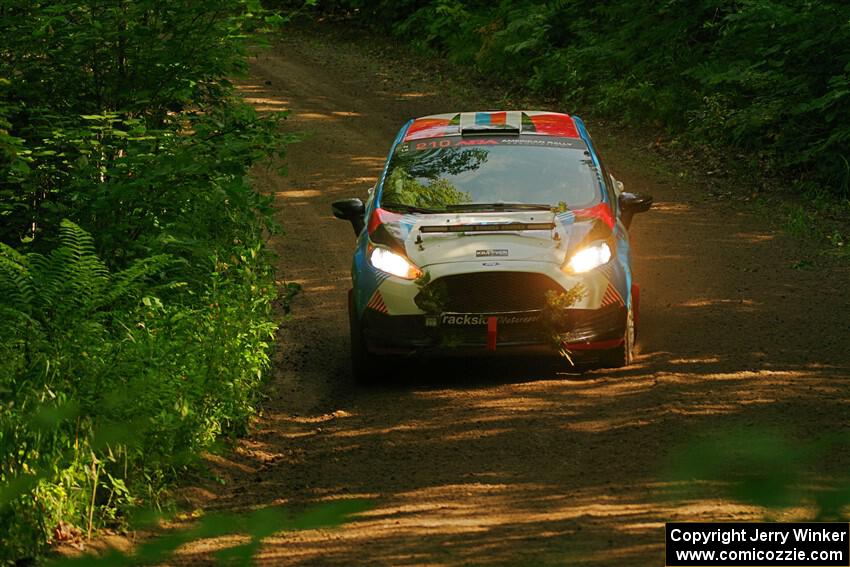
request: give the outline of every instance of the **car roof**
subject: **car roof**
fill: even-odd
[[[489,111],[446,113],[420,117],[412,120],[405,131],[403,141],[465,135],[496,135],[509,133],[572,138],[585,138],[583,126],[578,118],[562,113],[539,111],[521,110],[517,111]]]

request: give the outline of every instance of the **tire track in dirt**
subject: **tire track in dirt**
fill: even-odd
[[[634,150],[618,151],[618,139],[589,124],[614,171],[629,189],[653,193],[659,206],[636,220],[633,239],[635,275],[642,287],[641,354],[633,367],[575,377],[524,361],[457,360],[431,364],[402,380],[413,368],[399,367],[399,383],[373,389],[358,388],[349,380],[346,299],[353,239],[351,228],[330,215],[330,202],[348,196],[362,196],[378,175],[394,134],[409,116],[498,105],[484,94],[448,91],[452,81],[427,83],[415,69],[398,67],[357,42],[296,32],[277,48],[251,61],[251,78],[241,83],[242,94],[260,110],[291,109],[287,130],[307,132],[307,139],[289,148],[287,178],[262,169],[254,174],[262,190],[275,194],[285,235],[274,240],[282,275],[304,285],[280,337],[276,376],[268,389],[269,399],[257,429],[218,465],[231,482],[217,494],[207,493],[205,507],[235,511],[276,504],[295,506],[356,496],[371,499],[375,507],[339,529],[280,534],[265,541],[260,562],[278,565],[528,564],[659,565],[663,551],[663,521],[758,519],[764,511],[725,499],[718,488],[681,500],[665,498],[664,468],[673,445],[724,427],[777,426],[799,440],[847,426],[848,331],[847,270],[839,265],[806,271],[791,267],[812,251],[769,229],[762,220],[704,199],[697,188],[650,170]],[[218,543],[206,541],[183,550],[181,560],[203,563]],[[817,470],[823,479],[840,474],[850,459],[840,454]]]

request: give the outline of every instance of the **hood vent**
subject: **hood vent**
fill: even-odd
[[[419,230],[423,233],[454,233],[477,232],[508,232],[531,231],[545,231],[554,229],[556,226],[553,222],[526,223],[513,222],[509,223],[484,223],[476,224],[438,225],[421,226]]]
[[[518,111],[485,112],[462,113],[460,119],[460,127],[461,135],[465,137],[470,136],[517,135],[521,134],[522,118],[522,113]]]

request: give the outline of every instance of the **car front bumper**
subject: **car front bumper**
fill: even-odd
[[[565,309],[554,318],[541,311],[533,311],[502,313],[446,313],[439,315],[390,315],[371,310],[364,312],[361,323],[367,348],[375,354],[413,354],[430,352],[444,354],[484,353],[488,351],[507,352],[527,351],[555,353],[561,348],[581,354],[588,352],[613,348],[622,342],[626,319],[626,309],[619,305],[612,305],[594,309]],[[490,318],[495,318],[495,326],[488,325]],[[448,323],[453,319],[462,323],[456,324]],[[510,322],[503,325],[499,320]]]

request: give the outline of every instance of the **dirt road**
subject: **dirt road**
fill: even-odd
[[[344,196],[363,196],[376,179],[396,131],[408,117],[450,110],[467,110],[498,104],[462,86],[462,79],[431,81],[413,68],[400,69],[357,42],[301,34],[253,60],[251,78],[240,86],[245,97],[260,110],[291,109],[287,129],[309,133],[306,139],[289,150],[287,178],[264,170],[256,173],[261,188],[275,194],[286,233],[275,241],[282,276],[304,285],[281,335],[278,366],[264,414],[255,432],[218,465],[230,482],[204,501],[209,509],[242,510],[274,504],[293,506],[344,498],[368,498],[374,507],[343,528],[283,534],[266,540],[260,559],[274,565],[375,565],[514,564],[662,565],[664,521],[761,519],[765,510],[726,499],[722,486],[705,486],[700,493],[671,499],[664,490],[673,447],[725,427],[777,427],[793,442],[847,428],[850,328],[847,269],[830,264],[799,270],[815,251],[768,228],[764,220],[712,201],[697,186],[648,166],[644,155],[589,125],[614,171],[630,189],[654,194],[658,206],[637,220],[633,232],[634,270],[643,292],[638,362],[626,369],[573,376],[530,364],[463,360],[433,364],[409,377],[410,365],[399,365],[397,382],[380,389],[355,386],[349,376],[345,298],[354,239],[349,225],[331,218],[329,203]],[[810,479],[833,480],[850,462],[845,454],[806,468]],[[214,543],[186,549],[184,560],[202,562]],[[773,517],[790,517],[804,512],[790,510]]]

